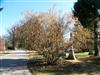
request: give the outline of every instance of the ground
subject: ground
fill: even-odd
[[[27,68],[28,56],[27,52],[23,50],[18,50],[14,51],[9,51],[4,54],[3,53],[0,57],[0,75],[31,75],[31,74]]]
[[[100,75],[100,56],[92,56],[88,55],[88,52],[80,53],[76,53],[77,60],[67,60],[63,58],[65,57],[60,58],[57,64],[55,65],[48,65],[43,62],[43,57],[36,52],[27,52],[23,50],[18,51],[19,50],[15,51],[10,51],[5,54],[1,55],[0,58],[0,75],[31,75],[32,72],[32,75]],[[33,57],[29,56],[28,53],[30,54],[31,53]],[[30,60],[28,60],[29,57],[33,58]]]
[[[83,52],[85,53],[76,53],[76,56],[78,60],[64,60],[66,59],[62,60],[61,58],[61,61],[56,65],[47,65],[42,63],[41,65],[41,59],[37,58],[38,59],[34,58],[37,56],[35,55],[36,56],[32,58],[35,59],[31,62],[32,63],[28,65],[30,65],[29,68],[33,74],[34,75],[100,75],[100,56],[95,56],[97,57],[93,56],[89,56],[87,52]]]

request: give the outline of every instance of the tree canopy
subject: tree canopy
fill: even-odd
[[[99,16],[97,4],[96,0],[77,0],[77,2],[75,3],[73,12],[75,16],[77,16],[79,20],[83,26],[84,27],[90,30],[94,33],[94,46],[95,54],[93,55],[99,55],[98,45],[97,40],[98,40],[97,27],[97,23],[99,20]]]
[[[79,20],[82,24],[83,26],[87,28],[88,27],[89,28],[93,28],[93,25],[90,23],[99,15],[97,6],[96,5],[96,1],[94,0],[79,0],[75,3],[74,7],[74,11],[73,11],[75,16],[77,16]]]

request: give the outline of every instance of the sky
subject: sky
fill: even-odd
[[[11,27],[19,22],[20,22],[21,19],[23,19],[24,13],[24,12],[28,11],[41,12],[47,12],[48,10],[49,9],[53,7],[54,6],[56,7],[54,8],[58,11],[56,12],[61,12],[70,13],[72,11],[74,3],[78,0],[0,0],[0,7],[1,7],[5,8],[0,12],[0,36],[5,35],[7,34],[7,30],[11,28]]]

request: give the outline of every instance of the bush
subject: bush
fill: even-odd
[[[16,33],[16,38],[19,40],[16,42],[22,43],[23,41],[23,43],[22,47],[27,49],[30,50],[36,50],[39,54],[43,55],[48,65],[49,64],[55,64],[57,60],[58,60],[62,53],[64,49],[64,43],[63,32],[62,27],[58,22],[56,19],[57,19],[55,15],[51,13],[47,13],[43,14],[31,14],[31,17],[29,14],[27,19],[26,17],[26,21],[21,25],[19,25],[21,26],[17,28]]]

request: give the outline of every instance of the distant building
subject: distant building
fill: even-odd
[[[5,49],[5,40],[1,38],[0,39],[0,51],[4,51]]]

